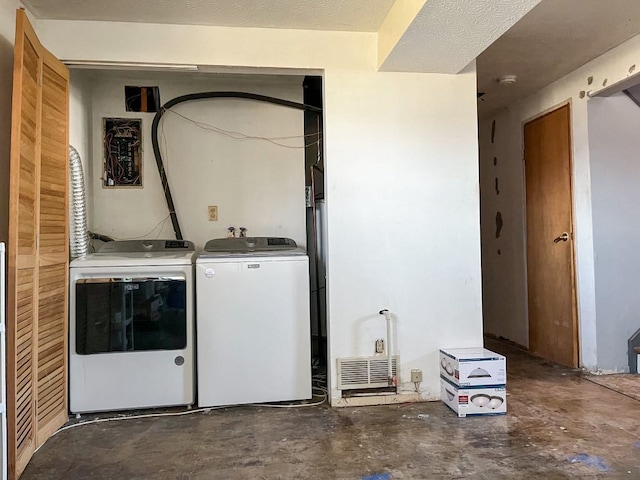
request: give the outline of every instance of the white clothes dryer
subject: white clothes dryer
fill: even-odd
[[[70,268],[70,352],[69,358],[70,408],[72,413],[132,409],[193,404],[195,395],[193,273],[194,246],[192,242],[177,240],[108,241],[97,253],[71,261]]]

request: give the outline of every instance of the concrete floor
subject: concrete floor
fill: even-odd
[[[51,439],[35,454],[21,479],[155,479],[373,479],[380,480],[444,478],[511,479],[619,478],[640,479],[640,402],[582,378],[580,374],[533,357],[508,345],[491,342],[489,348],[508,355],[508,415],[499,417],[458,418],[440,402],[342,409],[319,407],[292,409],[241,407],[177,417],[131,420],[90,425],[63,431]]]
[[[640,402],[640,375],[620,374],[607,374],[605,375],[585,375],[583,378],[607,388],[623,393],[639,401]]]

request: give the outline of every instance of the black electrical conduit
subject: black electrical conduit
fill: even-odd
[[[242,92],[201,92],[180,96],[173,99],[164,104],[154,117],[152,124],[152,144],[157,166],[176,238],[179,240],[183,239],[170,189],[159,146],[158,137],[158,129],[159,123],[162,117],[167,110],[181,103],[192,101],[220,98],[237,98],[264,102],[291,108],[319,113],[322,113],[322,108],[281,99],[257,94]]]

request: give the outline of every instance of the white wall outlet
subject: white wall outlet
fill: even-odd
[[[208,206],[208,217],[209,221],[218,221],[218,207],[216,206]]]
[[[414,383],[418,383],[422,382],[423,377],[422,372],[422,370],[418,369],[412,369],[411,372],[411,381]]]
[[[377,339],[375,343],[375,352],[376,354],[380,354],[384,353],[384,340],[382,339]]]

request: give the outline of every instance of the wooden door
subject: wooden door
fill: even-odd
[[[67,418],[67,286],[68,278],[68,198],[67,194],[68,162],[68,107],[69,77],[67,68],[42,47],[23,10],[17,11],[14,57],[10,182],[9,242],[7,248],[8,271],[7,314],[7,381],[9,473],[10,478],[18,478],[34,452]]]
[[[532,352],[551,360],[570,367],[578,367],[578,338],[573,251],[571,163],[570,107],[568,104],[524,125],[524,151],[526,182],[527,254],[528,300],[529,322],[529,345]]]

